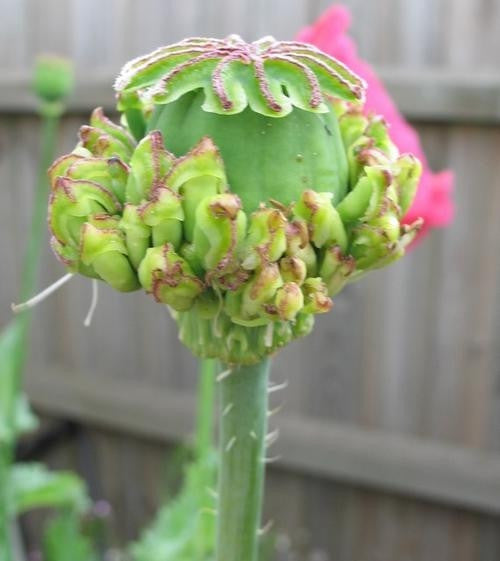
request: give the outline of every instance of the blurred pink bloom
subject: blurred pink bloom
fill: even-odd
[[[419,158],[423,166],[422,178],[413,204],[404,219],[407,224],[421,216],[424,220],[424,227],[419,237],[431,228],[449,225],[453,217],[453,204],[451,198],[453,186],[453,175],[450,170],[435,174],[430,170],[417,133],[402,116],[381,81],[377,76],[371,66],[360,58],[357,53],[357,48],[353,40],[346,34],[351,22],[350,12],[342,5],[334,5],[328,10],[311,26],[300,31],[296,39],[311,44],[343,62],[366,81],[368,86],[365,112],[382,115],[391,128],[391,137],[402,153],[410,152]]]

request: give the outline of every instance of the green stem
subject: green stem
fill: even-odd
[[[35,289],[39,261],[43,243],[46,220],[48,193],[48,183],[46,172],[54,156],[57,130],[60,117],[52,112],[45,113],[42,111],[41,153],[39,163],[34,205],[27,247],[23,262],[20,301],[24,301],[31,296]],[[13,438],[0,445],[0,561],[12,561],[11,524],[8,501],[8,479],[14,456],[15,439]],[[12,434],[15,434],[15,410],[22,383],[21,378],[25,363],[31,315],[29,311],[25,311],[14,319],[19,330],[12,350],[13,354],[13,380],[10,412],[8,421]]]
[[[267,426],[268,380],[270,361],[266,358],[256,365],[238,367],[220,381],[220,445],[216,561],[257,561],[258,533],[260,525],[265,466],[265,438]]]
[[[49,189],[48,184],[47,169],[54,159],[57,132],[59,121],[59,116],[42,113],[41,151],[38,170],[34,204],[28,243],[23,264],[20,297],[20,301],[24,301],[33,295],[36,288],[37,273],[45,234],[48,196]],[[16,369],[20,377],[23,370],[26,356],[26,351],[31,315],[29,311],[25,311],[16,318],[21,328],[21,333],[16,351]]]
[[[196,429],[195,442],[195,450],[198,458],[206,457],[212,448],[213,444],[213,435],[214,429],[213,424],[214,406],[215,380],[215,372],[216,368],[215,361],[211,359],[205,359],[200,362],[200,377],[198,383],[198,399]]]

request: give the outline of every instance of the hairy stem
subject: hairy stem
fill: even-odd
[[[209,453],[213,446],[213,438],[214,429],[213,425],[214,405],[215,381],[215,375],[216,365],[214,360],[210,359],[205,359],[200,362],[200,376],[198,384],[197,419],[196,423],[195,450],[198,458],[204,457]]]
[[[260,525],[265,465],[264,461],[267,418],[269,359],[263,359],[259,364],[237,367],[220,380],[220,443],[216,561],[257,561],[258,533]]]

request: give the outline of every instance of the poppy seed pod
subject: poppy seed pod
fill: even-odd
[[[332,306],[331,297],[364,273],[399,259],[420,226],[420,221],[405,227],[400,223],[414,197],[420,174],[420,163],[410,155],[400,155],[390,138],[383,118],[363,115],[364,82],[343,65],[310,45],[265,38],[250,44],[232,35],[226,40],[191,38],[127,63],[116,82],[119,109],[122,113],[122,126],[110,122],[99,109],[94,112],[89,126],[81,127],[80,142],[73,153],[58,159],[49,171],[52,187],[49,215],[55,253],[72,270],[108,283],[118,290],[129,291],[142,287],[159,302],[168,305],[179,324],[181,340],[198,356],[219,358],[226,363],[252,364],[312,329],[314,314],[327,312]]]

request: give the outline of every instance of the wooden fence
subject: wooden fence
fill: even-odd
[[[266,514],[276,520],[277,531],[289,531],[296,548],[318,553],[317,559],[346,561],[496,561],[500,553],[500,3],[489,0],[349,0],[354,19],[352,31],[362,55],[377,65],[402,109],[416,123],[430,161],[436,169],[452,168],[456,175],[456,218],[452,228],[434,233],[401,262],[350,287],[337,298],[333,313],[320,319],[314,335],[287,348],[275,361],[274,379],[289,381],[284,412],[276,421],[283,431],[275,451],[282,459],[269,470]],[[94,497],[107,497],[115,507],[114,529],[118,542],[135,535],[158,503],[163,477],[166,445],[188,435],[192,426],[195,361],[178,343],[175,326],[164,311],[144,295],[121,295],[103,288],[92,328],[81,325],[90,299],[90,284],[78,278],[36,311],[26,384],[33,402],[49,416],[76,419],[84,426],[75,439],[49,456],[51,463],[79,469],[88,479]],[[62,129],[60,152],[68,151],[74,144],[78,127],[94,105],[113,106],[110,85],[120,65],[129,58],[191,34],[222,35],[237,31],[249,40],[268,33],[287,39],[329,4],[322,0],[141,0],[0,0],[0,264],[0,325],[7,322],[19,283],[20,263],[30,213],[38,144],[38,124],[26,86],[34,54],[50,50],[72,57],[78,68],[78,87]],[[55,279],[63,271],[47,249],[40,277],[40,287]]]

